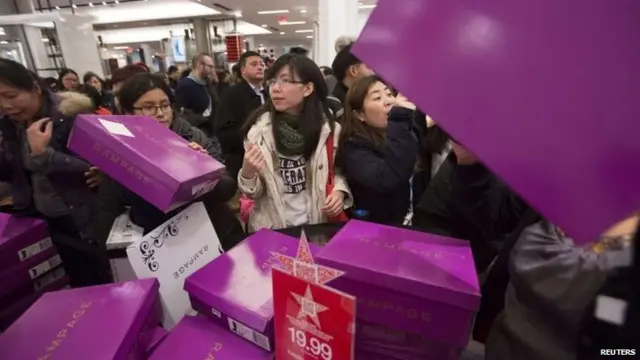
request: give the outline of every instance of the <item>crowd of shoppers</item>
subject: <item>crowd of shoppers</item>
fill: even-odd
[[[149,116],[188,141],[195,151],[201,151],[225,164],[227,169],[216,189],[201,198],[225,248],[234,247],[233,236],[265,228],[279,229],[301,225],[325,223],[347,216],[469,240],[478,272],[484,277],[483,302],[474,334],[487,342],[487,360],[536,359],[575,359],[581,317],[615,265],[611,250],[629,252],[630,238],[637,227],[638,215],[632,216],[590,248],[577,248],[563,231],[544,219],[497,178],[464,146],[451,140],[433,119],[379,77],[351,51],[350,38],[340,38],[336,44],[337,55],[330,67],[321,68],[303,53],[284,54],[268,67],[258,52],[245,52],[231,72],[217,73],[212,55],[198,54],[184,73],[171,66],[166,75],[150,74],[149,69],[137,63],[117,70],[108,82],[89,72],[81,80],[75,71],[65,68],[53,82],[43,80],[13,60],[0,60],[0,211],[46,219],[75,287],[110,281],[108,266],[100,256],[114,220],[129,207],[131,220],[148,232],[185,208],[162,212],[66,148],[75,115],[89,113]],[[240,197],[250,204],[244,230],[232,205]],[[95,248],[96,252],[83,252],[66,245],[68,237]]]

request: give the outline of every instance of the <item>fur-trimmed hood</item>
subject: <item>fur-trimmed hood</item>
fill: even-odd
[[[91,114],[95,111],[95,106],[90,98],[83,94],[78,93],[74,92],[63,92],[61,93],[57,93],[53,96],[58,99],[58,105],[57,107],[61,114],[65,116],[74,116],[80,114]]]

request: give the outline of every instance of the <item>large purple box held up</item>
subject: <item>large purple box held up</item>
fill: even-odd
[[[88,161],[127,188],[141,196],[162,211],[167,212],[189,202],[213,189],[224,171],[224,166],[208,155],[192,149],[188,145],[187,141],[152,118],[141,116],[113,116],[79,115],[76,119],[68,143],[68,148]]]
[[[268,351],[273,351],[273,311],[271,267],[279,263],[272,253],[278,253],[292,257],[296,256],[299,243],[298,239],[267,229],[261,229],[228,252],[223,254],[187,278],[185,282],[185,289],[189,294],[193,308],[242,337]],[[317,253],[319,249],[318,245],[310,244],[311,253]]]
[[[208,359],[225,360],[268,360],[273,359],[273,355],[250,344],[235,336],[203,316],[185,316],[174,328],[153,353],[148,360],[204,360]]]
[[[410,230],[351,220],[333,238],[317,257],[318,263],[345,271],[346,275],[331,282],[330,286],[357,297],[357,320],[416,334],[421,334],[427,339],[462,349],[468,343],[471,329],[480,299],[479,283],[471,251],[468,242]]]
[[[0,213],[0,262],[3,266],[3,269],[7,269],[30,260],[35,257],[37,257],[43,252],[53,247],[46,222],[39,219],[24,217],[19,217],[3,213]]]
[[[158,323],[160,307],[157,302],[159,285],[155,278],[134,281],[46,293],[0,337],[0,347],[4,359],[40,359],[57,360],[80,359],[103,360],[142,360],[146,354],[143,342],[144,332]]]

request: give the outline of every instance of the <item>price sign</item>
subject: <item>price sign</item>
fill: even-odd
[[[354,350],[355,314],[356,301],[354,297],[331,288],[304,280],[277,268],[272,268],[276,360],[338,360],[353,359]]]

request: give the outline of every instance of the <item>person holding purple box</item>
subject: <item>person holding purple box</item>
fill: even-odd
[[[171,89],[163,77],[147,73],[142,73],[131,76],[118,91],[118,99],[122,113],[127,114],[151,117],[185,139],[194,150],[204,152],[222,162],[222,155],[202,130],[193,126],[185,119],[174,114],[175,100]],[[126,207],[130,207],[130,215],[132,222],[144,229],[144,233],[151,231],[190,205],[190,203],[169,212],[164,213],[138,195],[110,178],[105,178],[104,184],[100,188],[96,205],[93,210],[94,223],[90,231],[91,237],[101,244],[105,243],[115,219],[125,211]],[[215,189],[196,200],[203,201],[211,220],[225,250],[234,246],[239,234],[243,233],[241,225],[226,204],[235,194],[237,187],[235,180],[225,173],[221,178]]]
[[[67,246],[60,243],[63,238],[70,244],[92,248],[87,242],[87,227],[90,222],[89,210],[95,197],[94,188],[100,185],[101,178],[97,169],[68,150],[66,145],[76,113],[91,113],[91,100],[79,94],[62,98],[52,93],[45,87],[41,85],[37,76],[20,64],[7,59],[0,59],[0,107],[5,115],[0,118],[0,181],[9,184],[13,206],[3,208],[10,213],[41,218],[47,220],[54,241],[57,245],[73,286],[90,285],[106,281],[99,260],[84,251],[78,251],[77,246]]]

